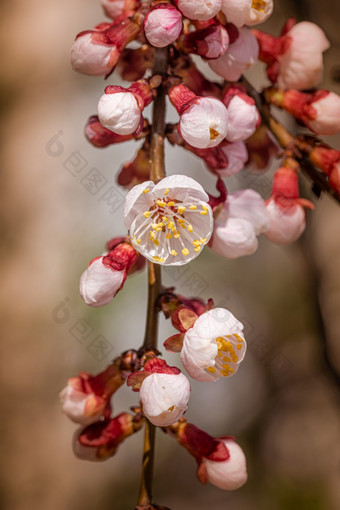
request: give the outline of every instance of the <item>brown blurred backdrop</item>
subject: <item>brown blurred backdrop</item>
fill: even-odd
[[[89,260],[100,253],[107,239],[122,233],[122,204],[124,195],[115,185],[115,174],[122,163],[132,156],[138,144],[127,144],[104,150],[93,149],[83,138],[83,127],[88,116],[93,113],[105,85],[102,79],[74,74],[69,66],[69,51],[75,34],[103,20],[99,1],[61,0],[57,2],[3,0],[0,37],[4,60],[1,68],[2,146],[0,301],[2,306],[1,381],[2,410],[0,426],[1,441],[0,508],[4,510],[133,510],[136,500],[143,434],[138,434],[121,447],[115,458],[100,464],[79,461],[72,455],[71,440],[75,426],[60,413],[58,393],[68,378],[81,370],[98,372],[123,349],[139,346],[144,323],[146,282],[144,273],[131,279],[113,302],[103,309],[88,309],[78,295],[78,279]],[[155,490],[155,500],[176,510],[226,509],[231,510],[335,510],[340,508],[340,418],[339,395],[340,367],[340,212],[333,200],[323,196],[310,216],[307,232],[299,244],[281,249],[261,239],[257,254],[235,261],[224,261],[206,250],[189,268],[165,271],[165,282],[188,294],[214,297],[216,304],[229,308],[244,322],[249,351],[239,373],[234,378],[211,385],[194,383],[188,419],[215,435],[235,434],[248,455],[249,482],[243,489],[230,494],[198,484],[194,461],[162,433],[158,433]],[[276,35],[289,15],[319,23],[333,44],[325,58],[326,71],[323,86],[339,93],[339,35],[340,3],[330,2],[280,0],[266,28]],[[196,157],[168,148],[168,169],[188,171],[213,192],[213,180]],[[114,399],[117,413],[136,402],[136,396],[124,388]],[[265,176],[250,182],[266,199],[270,191],[270,179]],[[100,189],[91,188],[90,177],[94,171],[101,179]],[[171,334],[171,326],[162,320],[160,340]],[[251,78],[259,82],[264,74],[262,68],[251,72]],[[230,187],[246,187],[249,183],[237,177]],[[333,137],[331,142],[340,149],[339,138]],[[167,356],[168,362],[177,363],[177,356]]]

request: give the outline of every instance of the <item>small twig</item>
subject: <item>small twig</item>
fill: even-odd
[[[306,151],[306,144],[295,137],[271,114],[270,107],[264,100],[262,95],[255,89],[247,79],[243,77],[242,81],[247,90],[248,94],[253,98],[263,121],[275,137],[278,142],[283,149],[291,149],[300,166],[303,173],[310,178],[314,186],[330,195],[340,204],[340,195],[333,189],[330,186],[325,175],[321,172],[317,170],[308,157],[308,151]]]

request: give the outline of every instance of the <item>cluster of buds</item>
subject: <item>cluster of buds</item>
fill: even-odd
[[[124,208],[125,237],[116,237],[108,242],[104,253],[92,260],[80,279],[80,294],[87,305],[97,307],[108,304],[122,288],[128,276],[142,269],[148,260],[149,274],[149,291],[147,334],[156,331],[156,314],[161,310],[178,332],[164,341],[166,351],[178,353],[185,373],[161,359],[153,337],[151,344],[147,335],[142,349],[126,351],[97,376],[84,372],[70,379],[60,395],[63,411],[81,427],[74,436],[74,452],[81,459],[104,460],[114,455],[120,443],[149,422],[176,439],[198,462],[197,476],[202,483],[208,482],[224,490],[238,489],[248,480],[244,452],[230,436],[214,438],[183,418],[188,408],[191,389],[189,378],[202,382],[212,382],[234,376],[240,367],[247,350],[242,323],[228,310],[197,298],[186,298],[160,286],[154,264],[162,266],[181,266],[198,257],[206,245],[217,255],[230,259],[252,254],[257,250],[260,233],[276,244],[288,244],[298,239],[306,225],[305,208],[314,208],[310,201],[300,197],[298,183],[304,156],[318,168],[334,193],[340,193],[340,153],[315,139],[310,143],[285,136],[283,162],[274,175],[271,196],[263,197],[252,189],[239,189],[229,193],[224,180],[242,171],[245,164],[263,171],[279,149],[270,136],[266,124],[280,138],[270,121],[270,106],[284,109],[310,130],[319,135],[334,134],[340,130],[340,98],[332,92],[311,90],[323,79],[323,53],[330,45],[323,31],[313,23],[288,20],[278,38],[251,27],[267,20],[273,10],[273,0],[101,0],[104,13],[110,20],[78,34],[71,51],[72,69],[90,75],[108,77],[115,68],[130,86],[107,85],[98,102],[98,112],[87,120],[84,134],[91,144],[100,148],[131,140],[140,141],[136,155],[120,169],[117,178],[119,184],[129,189]],[[163,139],[194,154],[214,176],[219,196],[212,196],[194,179],[180,169],[166,178],[163,169]],[[124,383],[140,396],[138,405],[129,412],[112,415],[112,396]],[[267,65],[267,74],[273,85],[259,95],[243,75],[258,59]],[[168,101],[179,115],[173,124],[166,123],[165,107]],[[210,81],[200,66],[200,59],[215,73],[217,81]],[[167,509],[142,502],[136,510]],[[153,125],[147,118],[149,105],[153,106]]]

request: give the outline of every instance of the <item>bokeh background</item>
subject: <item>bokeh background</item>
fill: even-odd
[[[124,161],[131,159],[139,144],[130,143],[103,150],[93,148],[83,138],[83,125],[94,111],[105,84],[102,79],[74,74],[69,65],[69,49],[76,33],[103,20],[99,1],[61,0],[57,2],[3,0],[0,35],[3,60],[1,72],[1,240],[0,289],[1,311],[1,455],[0,508],[4,510],[94,510],[133,510],[137,496],[142,450],[142,432],[122,444],[115,458],[99,464],[76,460],[70,447],[75,426],[59,411],[58,394],[68,378],[81,370],[100,372],[113,357],[126,348],[139,347],[144,326],[146,287],[145,273],[132,277],[111,304],[101,309],[88,309],[78,295],[79,277],[89,260],[100,253],[108,239],[122,233],[123,192],[115,186],[115,175]],[[308,218],[308,229],[301,241],[290,247],[277,247],[261,238],[257,254],[234,261],[225,261],[207,250],[188,267],[163,272],[166,285],[175,285],[183,294],[214,298],[217,305],[229,308],[244,323],[249,352],[236,377],[213,384],[193,383],[188,419],[213,435],[234,434],[247,453],[250,482],[236,493],[226,493],[212,487],[200,485],[195,478],[195,461],[168,436],[158,433],[155,475],[155,501],[177,510],[227,509],[232,510],[335,510],[340,508],[340,337],[340,210],[333,200],[323,195]],[[276,35],[288,16],[315,21],[325,30],[332,46],[325,56],[324,86],[340,93],[339,28],[340,4],[329,0],[276,0],[275,14],[264,27]],[[212,193],[215,181],[196,157],[169,147],[167,153],[169,173],[185,171],[204,184]],[[251,186],[267,198],[270,192],[270,174],[234,178],[229,189]],[[115,397],[115,412],[120,412],[136,402],[136,395],[124,388]],[[264,75],[260,65],[249,75],[254,83],[263,83]],[[173,330],[162,318],[160,336],[164,340]],[[91,187],[91,174],[101,175],[101,190]],[[175,355],[165,356],[170,364],[178,361]],[[304,184],[304,194],[310,196],[309,183]],[[339,137],[329,140],[340,149]]]

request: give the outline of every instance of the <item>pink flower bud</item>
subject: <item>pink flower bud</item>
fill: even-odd
[[[246,460],[244,453],[240,446],[232,439],[229,439],[219,438],[227,448],[230,455],[228,459],[220,462],[203,458],[199,471],[202,477],[202,471],[204,470],[207,481],[213,485],[223,490],[234,490],[243,486],[246,482],[248,477],[247,473]]]
[[[180,115],[180,120],[179,127],[180,133],[186,142],[194,147],[201,148],[213,147],[219,144],[225,137],[228,131],[228,115],[227,110],[221,101],[215,98],[205,97],[198,97],[183,85],[171,87],[169,94],[170,100],[177,110]]]
[[[273,83],[277,82],[279,86],[283,88],[308,89],[315,87],[322,80],[323,72],[323,52],[328,49],[330,44],[322,30],[316,24],[309,22],[302,22],[295,25],[295,20],[289,20],[283,30],[283,35],[280,37],[275,37],[258,30],[253,30],[254,35],[257,37],[260,47],[260,53],[259,58],[267,64],[267,74],[269,78]]]
[[[209,61],[208,63],[211,69],[228,81],[238,81],[242,74],[255,63],[258,57],[259,48],[257,40],[250,30],[245,27],[238,29],[238,36],[236,40],[230,44],[227,51],[218,59]]]
[[[119,445],[128,437],[142,428],[143,424],[143,419],[140,414],[134,416],[127,413],[121,413],[121,414],[109,420],[106,420],[91,424],[87,427],[76,432],[73,439],[73,449],[75,456],[83,460],[96,461],[102,461],[107,459],[115,454]]]
[[[296,171],[287,167],[283,167],[276,171],[273,182],[272,195],[267,202],[266,207],[269,220],[269,229],[265,232],[265,236],[271,241],[280,245],[290,244],[298,239],[305,229],[306,223],[304,207],[312,208],[313,210],[314,206],[310,201],[299,198],[298,181],[298,177]]]
[[[333,92],[327,92],[326,94],[322,94],[323,90],[318,93],[314,94],[314,99],[310,102],[308,110],[305,109],[303,120],[307,127],[315,133],[321,135],[332,135],[338,133],[340,130],[340,97]]]
[[[118,61],[120,53],[127,44],[135,38],[140,29],[137,24],[128,19],[124,19],[111,24],[104,24],[100,25],[95,29],[82,32],[78,34],[71,50],[71,65],[74,70],[85,74],[98,76],[102,75],[106,76],[110,74]]]
[[[182,20],[182,14],[173,6],[167,3],[160,3],[151,8],[147,14],[144,21],[144,27],[145,35],[151,45],[158,47],[164,47],[176,41],[181,32],[183,27]]]
[[[143,414],[148,418],[150,422],[157,426],[165,426],[173,424],[180,419],[187,409],[190,395],[190,384],[187,378],[181,372],[178,368],[168,366],[165,361],[158,358],[154,358],[146,362],[143,371],[134,373],[130,375],[127,381],[128,386],[132,386],[135,391],[140,391],[140,400],[142,404]]]
[[[245,144],[241,141],[237,142],[227,143],[221,147],[221,151],[223,151],[226,161],[224,165],[215,168],[212,171],[221,177],[228,177],[237,173],[242,169],[243,169],[248,159],[248,152]]]
[[[89,75],[95,75],[97,76],[109,74],[118,61],[119,53],[116,46],[103,43],[97,42],[92,33],[86,33],[83,35],[79,35],[72,47],[71,54],[71,59],[72,69],[79,72]]]
[[[286,91],[278,90],[272,94],[269,89],[270,100],[276,105],[285,109],[306,125],[309,129],[318,134],[325,135],[330,135],[335,134],[340,131],[340,97],[335,93],[324,90],[319,90],[312,94],[300,92],[296,90],[290,90]]]
[[[142,115],[143,108],[148,105],[152,99],[152,92],[147,80],[141,80],[134,83],[127,89],[117,86],[109,86],[105,88],[105,93],[100,99],[98,103],[98,115],[100,122],[103,126],[111,131],[120,135],[128,135],[140,132],[144,123]]]
[[[126,278],[126,273],[124,269],[120,270],[113,269],[103,263],[105,257],[100,257],[93,260],[82,275],[80,281],[80,294],[85,303],[93,307],[98,307],[108,304],[122,287]]]
[[[125,381],[117,367],[113,363],[104,371],[93,377],[91,374],[83,372],[77,377],[73,377],[69,379],[66,387],[59,394],[63,412],[73,421],[83,425],[87,425],[96,421],[101,417],[108,417],[111,413],[111,408],[110,399],[113,394]]]
[[[260,118],[257,108],[256,108],[254,100],[245,93],[231,90],[230,93],[226,93],[223,98],[223,101],[228,111],[228,116],[229,122],[228,129],[227,140],[231,142],[242,141],[246,139],[254,133],[259,122]]]
[[[229,194],[222,210],[215,219],[214,232],[210,247],[217,254],[227,258],[235,258],[246,255],[250,255],[256,251],[258,246],[257,236],[268,229],[269,223],[265,204],[260,195],[253,190],[248,189],[239,191]]]
[[[230,311],[220,308],[214,308],[201,315],[195,322],[193,326],[184,335],[183,347],[181,353],[181,360],[188,374],[195,379],[201,381],[215,381],[222,377],[226,377],[234,375],[237,371],[241,362],[244,358],[246,350],[246,345],[244,337],[242,333],[243,326],[233,315]]]
[[[128,13],[137,9],[140,3],[140,0],[101,0],[101,4],[103,8],[106,15],[111,19],[115,19],[123,14]]]
[[[212,24],[205,28],[187,33],[184,39],[183,44],[186,51],[197,54],[206,59],[216,59],[225,53],[229,45],[229,38],[227,30],[221,25],[216,23],[217,24]]]
[[[198,464],[197,475],[200,482],[204,484],[208,482],[224,490],[234,490],[241,487],[247,480],[246,460],[243,451],[237,444],[232,437],[227,437],[215,438],[211,436],[191,423],[187,423],[184,418],[181,421],[173,425],[166,427],[165,432],[176,438],[179,443],[195,458]]]
[[[93,307],[98,307],[108,304],[122,287],[130,270],[136,262],[137,254],[133,247],[129,244],[123,242],[117,246],[105,256],[98,257],[92,260],[89,265],[80,278],[80,294],[85,303]]]
[[[222,0],[222,11],[226,16],[229,21],[238,27],[242,27],[244,25],[255,25],[263,22],[269,18],[273,10],[273,0]]]
[[[221,10],[222,0],[174,0],[177,6],[183,14],[186,17],[192,20],[199,20],[204,21],[212,18]]]
[[[109,145],[122,142],[133,139],[133,135],[119,135],[113,132],[102,126],[97,115],[94,115],[89,118],[85,127],[85,135],[87,139],[90,143],[96,147],[106,147]]]
[[[308,89],[316,86],[322,80],[323,72],[323,58],[322,53],[329,48],[330,44],[324,33],[316,24],[309,22],[302,22],[293,26],[289,31],[285,37],[286,40],[284,53],[278,56],[278,60],[280,68],[277,81],[279,86],[285,88]]]

